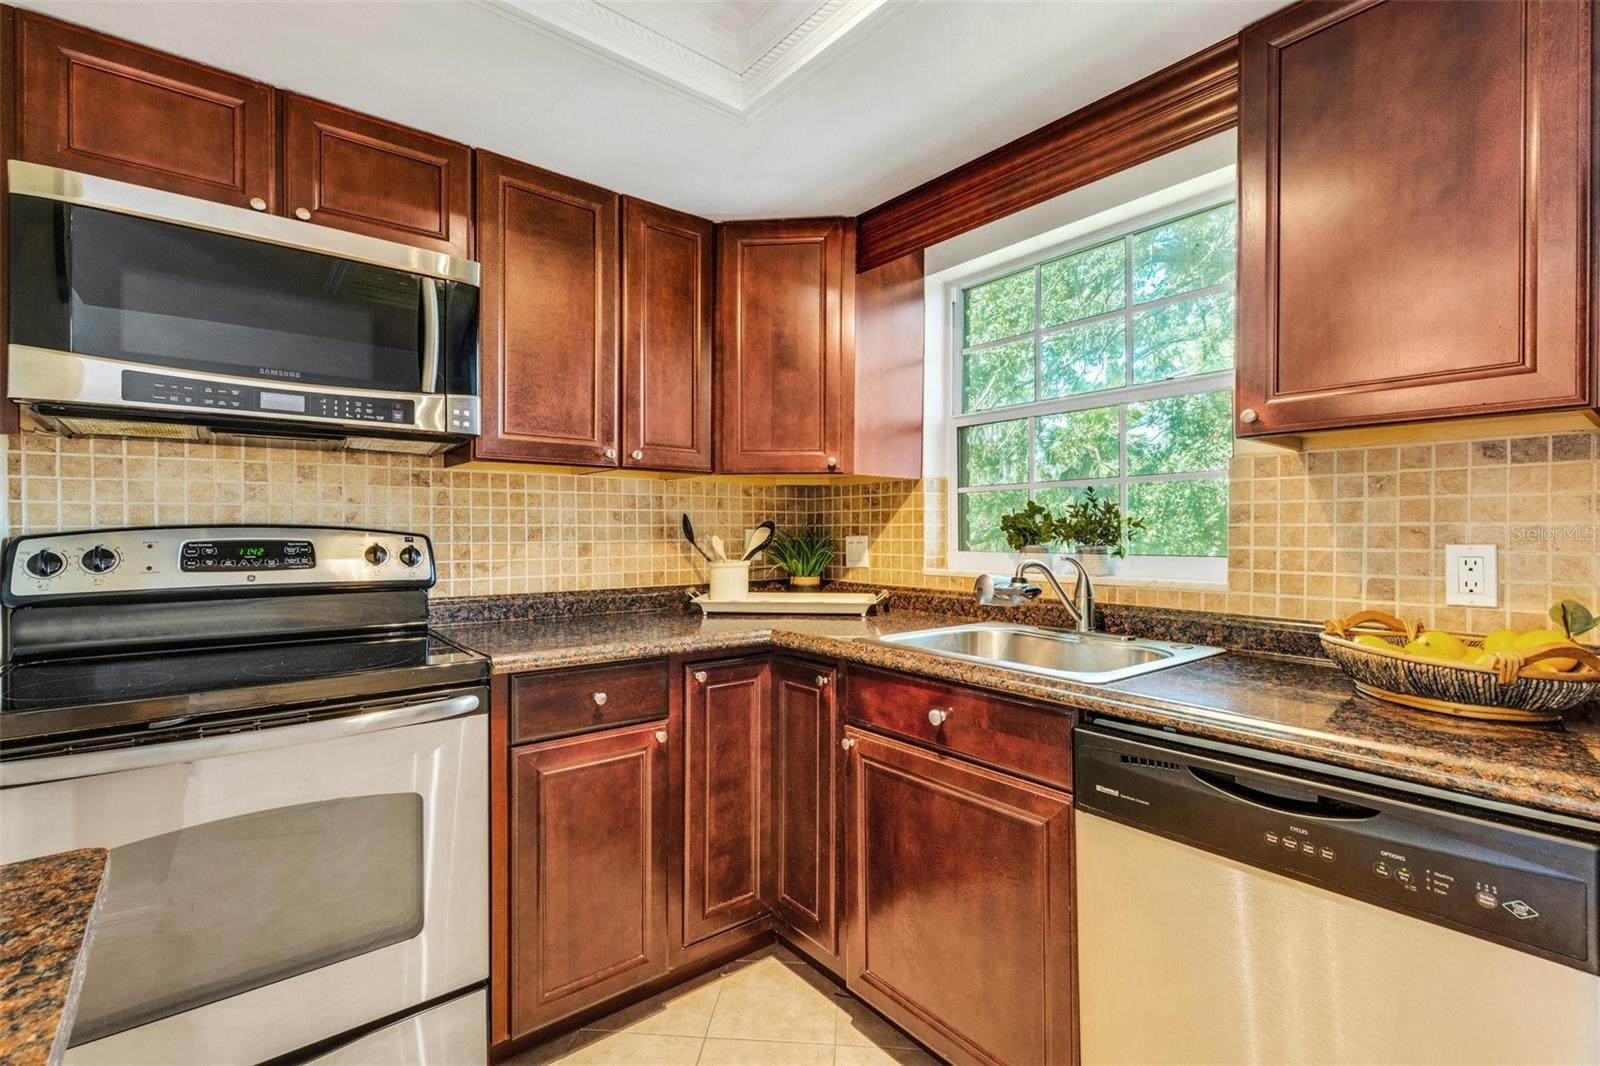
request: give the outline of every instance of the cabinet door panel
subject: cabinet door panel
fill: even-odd
[[[666,750],[652,725],[514,750],[510,849],[512,1028],[515,1036],[661,975],[666,970],[665,883]]]
[[[466,146],[294,94],[284,94],[285,210],[294,217],[302,209],[310,214],[309,221],[464,257],[470,256],[471,190],[471,153]]]
[[[1241,34],[1240,314],[1237,407],[1255,414],[1237,428],[1249,434],[1591,403],[1585,289],[1589,143],[1591,8],[1588,3],[1389,3],[1301,4]]]
[[[774,662],[772,735],[773,841],[769,898],[778,918],[790,935],[804,940],[827,961],[837,965],[838,951],[835,901],[837,893],[836,840],[838,821],[836,801],[836,756],[840,739],[834,668],[781,659]]]
[[[847,470],[843,431],[847,365],[845,343],[854,339],[853,270],[846,272],[847,227],[841,219],[726,224],[719,229],[718,323],[720,369],[719,470],[730,472],[825,472]],[[844,306],[850,302],[848,334],[845,329]]]
[[[27,12],[19,12],[17,30],[20,101],[19,157],[26,160],[243,207],[258,198],[268,210],[275,206],[276,119],[273,89],[266,85]]]
[[[712,467],[711,429],[712,425],[713,228],[710,222],[641,201],[626,199],[623,206],[624,346],[622,380],[623,424],[622,465],[632,467],[710,471]]]
[[[848,982],[851,990],[949,1059],[1018,1065],[1073,1062],[1070,799],[1067,795],[850,729],[855,745],[850,756],[849,872],[850,896]]]
[[[766,911],[762,890],[770,811],[764,789],[767,779],[770,668],[765,660],[727,664],[711,664],[688,668],[684,709],[686,751],[683,916],[683,945],[692,944],[761,916]]]
[[[478,153],[478,236],[483,274],[480,310],[483,390],[482,434],[473,445],[474,457],[604,466],[616,466],[618,196],[602,189],[488,153]]]

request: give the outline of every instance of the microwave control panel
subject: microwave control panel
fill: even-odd
[[[133,402],[187,407],[195,410],[309,417],[346,422],[372,422],[411,427],[415,421],[415,404],[409,400],[341,393],[326,393],[235,384],[130,370],[122,374],[122,399]]]

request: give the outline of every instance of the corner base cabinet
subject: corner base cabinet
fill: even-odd
[[[847,982],[851,991],[951,1062],[1017,1066],[1067,1066],[1075,1061],[1072,887],[1071,800],[1068,794],[851,728],[847,732]]]
[[[666,893],[667,757],[665,722],[654,723],[518,748],[511,753],[510,972],[512,1035],[526,1033],[658,977],[667,971]]]

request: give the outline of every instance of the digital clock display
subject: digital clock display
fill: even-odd
[[[313,542],[301,540],[267,541],[217,540],[213,541],[190,541],[183,544],[180,550],[181,569],[186,572],[218,572],[239,570],[264,571],[310,569],[316,566]]]

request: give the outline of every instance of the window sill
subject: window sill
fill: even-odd
[[[1228,591],[1227,580],[1215,581],[1159,577],[1126,576],[1113,574],[1093,577],[1093,585],[1100,586],[1164,589],[1168,590],[1218,593]],[[926,576],[941,577],[970,577],[975,579],[983,571],[977,570],[924,567],[923,572]],[[1070,578],[1070,573],[1057,577]]]

